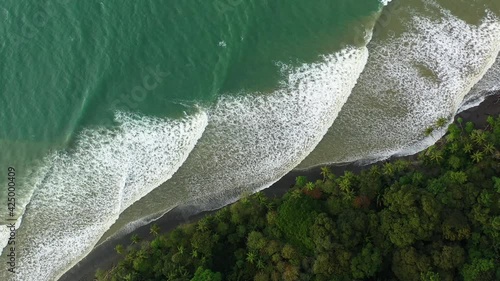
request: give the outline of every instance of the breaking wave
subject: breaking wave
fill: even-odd
[[[207,122],[206,113],[200,112],[194,116],[186,117],[181,120],[164,120],[121,113],[117,113],[116,120],[120,125],[116,130],[87,130],[83,132],[72,151],[56,153],[45,160],[50,169],[38,185],[23,216],[23,222],[16,235],[16,240],[22,241],[16,248],[18,259],[16,280],[51,280],[90,251],[100,237],[116,220],[121,212],[137,200],[171,177],[186,159],[205,129]],[[9,276],[4,275],[2,280],[8,280]]]
[[[476,88],[479,96],[494,88],[494,81],[498,81],[498,64],[485,76],[487,71],[494,63],[500,49],[500,20],[491,12],[477,25],[467,23],[433,1],[423,1],[426,5],[420,10],[409,5],[399,11],[397,15],[392,15],[392,23],[386,27],[387,38],[376,38],[369,44],[370,56],[368,63],[351,96],[333,125],[318,147],[299,167],[304,168],[326,163],[337,163],[357,161],[371,162],[387,158],[393,155],[407,155],[415,153],[431,145],[444,133],[444,129],[437,130],[429,137],[424,136],[425,130],[440,118],[451,120],[464,102],[468,94],[476,83],[486,76]]]
[[[333,55],[324,56],[320,63],[306,64],[294,70],[283,65],[283,71],[290,73],[280,89],[270,94],[255,94],[238,97],[224,96],[214,107],[208,108],[209,123],[202,137],[189,157],[172,179],[153,191],[123,213],[123,220],[117,222],[117,226],[123,227],[130,221],[140,220],[145,214],[163,214],[167,209],[164,202],[172,198],[171,191],[179,186],[186,186],[188,194],[183,204],[193,204],[191,209],[204,210],[218,207],[236,199],[243,194],[252,192],[269,186],[291,170],[314,149],[340,112],[366,63],[369,51],[365,47],[348,49]]]

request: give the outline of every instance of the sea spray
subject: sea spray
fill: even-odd
[[[465,22],[433,1],[417,0],[407,4],[382,33],[378,34],[368,46],[370,53],[369,62],[351,96],[334,124],[318,147],[299,167],[303,168],[328,163],[350,162],[358,160],[375,161],[395,155],[403,155],[415,153],[433,144],[444,131],[444,128],[436,129],[432,136],[425,138],[425,130],[430,127],[435,127],[436,119],[443,118],[450,120],[457,111],[469,91],[483,76],[492,65],[499,52],[500,42],[500,22],[497,16],[491,11],[486,12],[484,18],[476,25]]]
[[[50,171],[37,187],[23,217],[23,222],[17,233],[18,273],[15,277],[2,270],[2,280],[54,280],[65,270],[89,252],[100,237],[118,217],[120,212],[163,182],[169,179],[182,164],[201,136],[207,123],[207,115],[202,112],[176,120],[165,120],[120,112],[115,120],[120,124],[115,130],[103,129],[88,129],[82,133],[72,150],[65,152],[57,152],[49,159]],[[179,188],[180,198],[186,192]]]

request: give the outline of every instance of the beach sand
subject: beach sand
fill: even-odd
[[[131,236],[137,234],[143,239],[151,240],[153,238],[149,231],[152,224],[157,223],[163,233],[167,232],[182,224],[194,222],[203,217],[216,211],[211,211],[194,214],[190,214],[189,210],[181,207],[177,207],[164,215],[156,221],[135,230],[131,233],[124,236],[110,239],[94,248],[87,256],[68,271],[58,280],[63,281],[87,281],[94,280],[94,276],[97,269],[109,269],[122,257],[113,249],[116,245],[121,244],[125,246],[131,244]],[[498,116],[500,113],[500,93],[496,93],[486,98],[479,106],[471,108],[457,115],[456,118],[460,117],[467,121],[472,121],[479,127],[484,127],[486,123],[486,116],[491,115]],[[320,171],[320,166],[312,169],[306,170],[292,171],[285,176],[269,188],[262,191],[269,197],[279,197],[286,193],[295,182],[296,176],[306,176],[310,182],[321,178]],[[357,172],[368,168],[374,164],[362,166],[355,163],[349,163],[341,165],[331,165],[330,167],[333,173],[337,175],[342,175],[346,170]],[[389,161],[399,158],[394,157],[385,161]],[[413,156],[400,157],[403,158],[410,158]]]

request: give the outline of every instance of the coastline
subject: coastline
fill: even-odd
[[[95,271],[99,268],[110,268],[121,257],[115,252],[114,247],[118,244],[129,245],[131,236],[135,234],[139,235],[143,239],[151,239],[152,235],[148,232],[152,224],[158,224],[162,232],[167,232],[182,224],[196,221],[206,215],[215,211],[207,211],[192,215],[189,215],[189,210],[178,207],[167,213],[157,220],[139,228],[128,234],[122,237],[110,239],[95,248],[83,259],[59,278],[60,281],[94,280]],[[466,121],[471,121],[480,126],[485,123],[485,116],[490,115],[500,115],[500,93],[495,93],[485,98],[483,102],[477,106],[464,111],[458,114],[455,118],[461,117]],[[270,187],[262,191],[265,194],[270,197],[279,197],[285,194],[294,183],[297,176],[306,176],[311,182],[321,178],[319,166],[308,170],[294,170],[290,172]],[[342,174],[347,170],[358,172],[378,163],[371,164],[362,166],[357,163],[351,163],[332,165],[329,166],[334,174]],[[386,161],[403,158],[410,158],[413,156],[405,156],[401,157],[392,157]]]

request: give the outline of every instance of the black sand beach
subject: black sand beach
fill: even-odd
[[[117,262],[120,256],[115,252],[114,247],[119,244],[126,246],[130,244],[131,235],[137,234],[144,239],[151,239],[152,237],[149,231],[151,223],[135,230],[131,233],[122,237],[111,239],[93,249],[91,253],[62,276],[59,281],[83,281],[94,280],[94,274],[98,268],[107,269]],[[477,124],[478,127],[484,127],[488,115],[500,115],[500,92],[488,97],[487,99],[478,106],[458,114],[456,118],[460,117],[467,121],[471,121]],[[308,170],[302,171],[292,171],[269,188],[263,191],[268,197],[276,197],[284,195],[294,183],[297,176],[306,176],[311,181],[321,178],[319,167]],[[213,212],[204,212],[193,215],[186,215],[190,212],[181,208],[175,208],[154,222],[159,226],[162,232],[166,232],[171,230],[181,224],[193,222]],[[329,166],[335,174],[342,174],[347,170],[358,172],[371,166],[369,165],[363,166],[353,163],[348,164]]]

